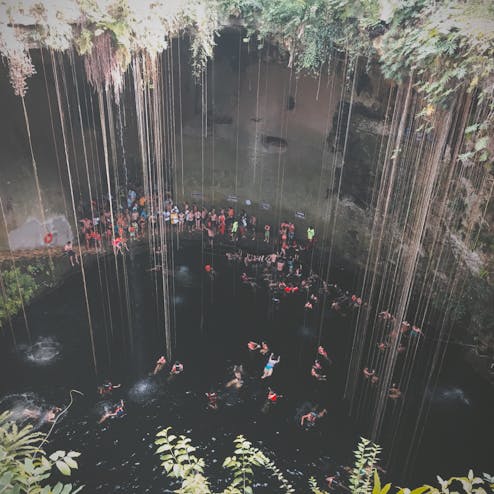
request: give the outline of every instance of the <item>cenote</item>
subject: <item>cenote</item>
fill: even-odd
[[[74,274],[63,285],[33,303],[28,311],[34,345],[2,348],[2,375],[12,377],[2,380],[2,408],[47,407],[67,404],[70,388],[85,394],[77,397],[68,415],[59,422],[50,440],[51,448],[72,448],[82,453],[78,474],[90,492],[166,492],[174,486],[163,475],[154,447],[154,434],[166,425],[189,436],[206,460],[212,484],[224,488],[220,467],[224,458],[232,453],[232,439],[242,433],[275,459],[297,491],[304,492],[307,477],[334,473],[351,463],[351,450],[359,435],[359,423],[348,418],[348,406],[341,399],[351,347],[353,316],[346,318],[327,312],[320,341],[328,350],[332,363],[327,382],[315,382],[308,372],[318,340],[318,315],[303,311],[304,295],[286,297],[275,307],[267,288],[254,289],[239,282],[243,266],[227,260],[225,251],[235,252],[233,245],[206,251],[218,274],[214,282],[204,275],[199,240],[184,240],[175,257],[176,358],[185,364],[185,372],[171,381],[168,375],[149,375],[163,348],[163,321],[156,303],[163,295],[154,296],[156,273],[151,271],[152,257],[144,246],[117,263],[125,263],[133,309],[129,321],[111,256],[102,259],[100,269],[104,270],[103,291],[99,290],[100,276],[96,263],[87,272],[90,300],[98,355],[102,355],[100,374],[123,386],[106,400],[95,392],[98,382],[93,375],[85,315],[84,292],[78,276]],[[418,481],[429,480],[438,468],[445,472],[470,463],[487,466],[492,397],[465,364],[458,363],[454,350],[447,355],[446,369],[433,395],[431,412],[413,476]],[[263,359],[247,350],[246,341],[264,339],[283,357],[269,385],[285,396],[274,410],[263,412],[268,384],[261,381]],[[326,406],[330,413],[317,430],[303,431],[299,425],[300,415],[314,405]],[[98,425],[102,412],[122,397],[128,403],[126,417]],[[225,388],[237,364],[245,365],[245,386],[236,392]],[[353,283],[352,272],[338,265],[330,278],[342,285]],[[261,474],[254,484],[256,492],[272,492],[277,486],[269,476]],[[221,405],[218,411],[208,410],[205,392],[218,391]],[[433,465],[420,458],[425,451],[440,456]],[[108,334],[103,321],[112,318],[113,336]],[[254,242],[245,242],[244,250],[259,252]],[[397,444],[395,455],[404,454],[407,449]],[[392,475],[400,479],[400,470],[391,470]],[[15,329],[22,334],[21,321]],[[261,251],[269,252],[261,243]]]
[[[132,0],[25,2],[0,1],[0,102],[0,476],[0,493],[224,493],[401,494],[403,485],[420,493],[492,492],[494,381],[494,208],[493,204],[494,10],[487,0],[433,2],[248,0]]]

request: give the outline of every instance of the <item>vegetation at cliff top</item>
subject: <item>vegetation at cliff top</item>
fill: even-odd
[[[469,150],[462,157],[490,164],[494,155],[494,140],[491,136],[494,123],[494,4],[488,0],[441,0],[404,0],[399,2],[390,0],[70,0],[58,2],[0,0],[0,53],[9,65],[11,83],[16,94],[24,96],[27,90],[27,79],[36,72],[28,51],[33,45],[63,51],[74,48],[89,60],[88,66],[105,66],[104,75],[87,77],[101,88],[113,88],[117,97],[123,86],[123,75],[134,57],[146,56],[152,60],[169,47],[172,38],[185,35],[190,39],[192,68],[198,75],[213,53],[215,38],[222,26],[233,24],[246,28],[245,42],[252,40],[260,49],[267,40],[288,54],[288,65],[297,69],[318,73],[338,50],[345,53],[351,64],[359,57],[379,64],[384,76],[399,83],[411,78],[416,88],[423,96],[428,112],[439,106],[448,106],[452,99],[466,92],[489,107],[489,111],[473,115],[468,125]]]

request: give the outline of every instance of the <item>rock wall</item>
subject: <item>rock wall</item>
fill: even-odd
[[[314,223],[319,234],[325,227],[339,254],[352,259],[365,254],[369,220],[368,208],[374,183],[374,162],[386,133],[383,118],[388,88],[378,75],[367,75],[361,66],[355,84],[352,112],[349,119],[349,103],[351,79],[345,80],[343,58],[314,76],[298,75],[285,66],[272,46],[258,53],[242,41],[242,32],[228,29],[219,37],[215,57],[208,67],[207,85],[201,88],[193,78],[187,63],[174,64],[176,134],[175,195],[178,199],[220,205],[232,202],[258,215],[260,221],[294,220],[300,228],[306,229],[309,223]],[[0,189],[12,246],[39,246],[39,228],[34,228],[30,244],[18,240],[33,221],[38,224],[48,217],[63,216],[74,226],[70,191],[51,67],[45,58],[45,67],[38,52],[34,57],[38,73],[30,80],[26,103],[34,152],[41,188],[41,204],[38,197],[21,100],[13,95],[4,66],[0,74],[0,94],[8,119],[2,119],[0,137]],[[70,122],[68,130],[69,155],[76,206],[87,200],[88,190],[82,139],[92,133],[95,137],[89,179],[93,188],[106,189],[100,134],[97,124],[89,128],[87,119],[80,126],[73,93],[64,98],[64,111]],[[132,90],[124,95],[126,119],[126,175],[139,178],[141,167],[138,151]],[[97,98],[85,82],[81,67],[77,66],[78,79],[84,98]],[[4,221],[0,225],[0,247],[8,247]],[[118,159],[117,174],[121,183],[125,180],[122,162]],[[334,226],[324,220],[334,215],[336,207],[338,216]],[[67,87],[72,88],[70,68],[66,65]],[[182,62],[187,60],[186,46],[182,45]],[[183,107],[181,120],[178,113],[179,104]],[[203,115],[201,101],[207,102]],[[339,190],[340,201],[334,202]]]

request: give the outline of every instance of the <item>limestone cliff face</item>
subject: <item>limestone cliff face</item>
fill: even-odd
[[[353,106],[349,119],[349,102],[352,81],[344,81],[343,60],[337,61],[318,76],[297,75],[280,62],[274,47],[263,53],[260,61],[257,53],[250,52],[238,31],[226,31],[219,39],[214,61],[210,64],[205,92],[206,118],[202,119],[202,88],[195,83],[186,62],[188,53],[182,48],[182,65],[175,64],[173,73],[176,129],[175,198],[199,201],[202,196],[206,204],[225,204],[229,199],[258,215],[261,221],[278,221],[282,216],[296,221],[299,227],[305,229],[312,222],[321,234],[334,208],[338,207],[338,218],[331,236],[340,255],[355,257],[356,253],[364,253],[369,221],[368,213],[374,181],[374,161],[387,131],[383,121],[388,87],[377,75],[367,75],[363,67],[355,82]],[[38,74],[30,80],[26,103],[45,217],[64,216],[73,225],[72,204],[51,66],[45,58],[44,71],[40,53],[35,53],[34,60]],[[4,66],[0,75],[2,105],[5,110],[0,137],[0,192],[4,200],[8,231],[23,227],[26,221],[42,221],[41,207],[36,188],[21,101],[12,93]],[[67,63],[66,77],[70,95],[62,95],[67,121],[68,152],[76,208],[88,198],[88,177],[94,194],[97,198],[106,188],[100,131],[86,111],[83,100],[83,124],[81,130],[70,68]],[[136,182],[141,174],[132,90],[125,94],[125,171],[119,158],[116,171],[122,184],[126,175]],[[81,67],[76,67],[81,93],[86,101],[97,98],[85,82]],[[5,228],[2,221],[1,247],[7,247]],[[89,176],[86,172],[83,143],[89,160]],[[182,130],[179,124],[179,103],[182,107]]]

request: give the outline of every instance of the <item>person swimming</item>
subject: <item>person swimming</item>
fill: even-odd
[[[317,360],[316,359],[311,369],[311,376],[315,378],[316,380],[321,381],[326,381],[328,376],[323,373],[323,368],[319,361]]]
[[[98,393],[102,396],[108,395],[112,393],[114,389],[117,389],[121,387],[121,384],[112,384],[111,381],[105,381],[102,385],[98,386]]]
[[[159,357],[160,358],[156,361],[156,365],[153,372],[153,375],[155,375],[162,371],[167,362],[164,356],[163,355]]]
[[[55,407],[50,408],[45,414],[44,419],[44,420],[51,423],[54,423],[62,410],[60,407]]]
[[[300,424],[302,427],[309,428],[313,427],[320,418],[324,417],[327,413],[327,409],[324,409],[319,412],[317,412],[313,410],[304,415],[302,415],[301,419]]]
[[[278,394],[278,393],[271,388],[269,386],[268,391],[268,393],[266,399],[266,400],[261,410],[262,413],[268,413],[271,408],[277,404],[279,399],[283,398],[283,395]]]
[[[212,410],[218,410],[218,395],[215,391],[211,391],[207,393],[205,393],[208,401],[208,408]]]
[[[260,379],[264,379],[269,377],[272,376],[274,368],[280,361],[281,357],[280,356],[276,359],[275,360],[274,355],[272,352],[264,368],[263,374]]]
[[[366,380],[367,379],[368,379],[375,375],[375,370],[373,369],[371,370],[367,367],[366,366],[363,370],[363,374]]]
[[[260,353],[263,355],[267,355],[267,353],[271,350],[265,340],[261,342],[261,346]]]
[[[261,349],[261,345],[253,341],[249,341],[247,345],[249,351],[255,351]]]
[[[276,404],[280,398],[283,398],[283,395],[280,395],[273,390],[272,388],[268,388],[267,400],[272,404]]]
[[[170,372],[170,376],[176,376],[182,373],[184,369],[184,368],[183,364],[178,361],[176,361],[172,367]]]
[[[402,395],[402,393],[398,386],[396,384],[392,384],[392,386],[390,387],[388,395],[390,399],[396,400],[400,398]]]
[[[100,418],[99,423],[104,423],[107,419],[112,418],[112,419],[117,418],[122,418],[125,414],[125,404],[123,400],[119,400],[121,401],[110,411],[111,410],[106,410],[103,416]]]
[[[243,370],[243,366],[241,365],[235,365],[233,370],[234,376],[234,378],[227,383],[225,387],[233,387],[237,389],[240,389],[243,385],[244,384],[243,377],[244,372]]]

